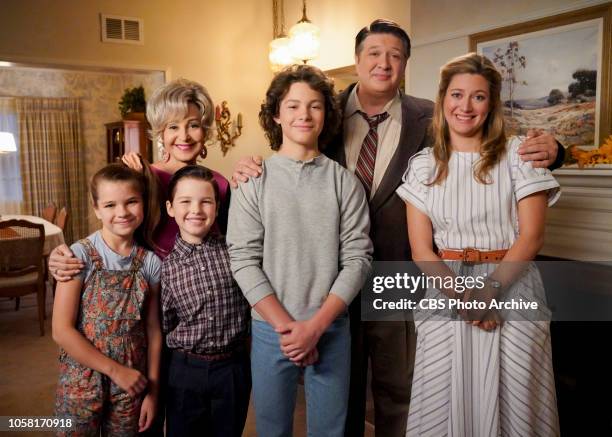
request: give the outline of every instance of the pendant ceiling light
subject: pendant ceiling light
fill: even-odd
[[[277,72],[287,66],[296,62],[296,59],[292,56],[290,39],[285,35],[284,20],[284,0],[273,0],[273,35],[274,39],[269,43],[269,60],[272,71]]]
[[[269,47],[269,60],[272,71],[277,72],[284,68],[286,66],[293,64],[295,61],[291,53],[291,43],[289,38],[281,35],[270,42]]]
[[[306,0],[303,0],[303,15],[300,21],[290,29],[289,34],[291,53],[294,58],[305,63],[310,60],[314,59],[319,55],[320,43],[320,29],[309,21],[306,14]]]

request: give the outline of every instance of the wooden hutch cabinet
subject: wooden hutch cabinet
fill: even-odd
[[[123,120],[117,122],[105,124],[106,128],[107,150],[107,159],[108,163],[116,162],[116,159],[129,152],[136,152],[146,159],[150,162],[152,161],[152,144],[148,137],[147,132],[149,126],[147,122],[143,120]]]

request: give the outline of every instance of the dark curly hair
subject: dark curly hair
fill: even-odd
[[[279,115],[280,103],[293,83],[302,82],[306,83],[314,90],[322,94],[325,108],[324,125],[318,139],[319,150],[323,150],[336,133],[340,125],[341,115],[334,90],[333,82],[318,68],[306,65],[292,65],[279,72],[272,81],[266,93],[266,98],[259,113],[259,121],[270,143],[272,150],[279,150],[283,140],[282,127],[273,119]]]

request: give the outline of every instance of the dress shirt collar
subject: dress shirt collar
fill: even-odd
[[[355,115],[360,111],[364,112],[358,97],[357,92],[359,85],[358,83],[351,91],[347,101],[346,107],[344,113],[344,118],[347,119]],[[399,89],[396,94],[384,107],[381,113],[388,112],[390,117],[401,123],[401,118],[402,114],[401,107],[401,94]]]
[[[214,245],[218,239],[210,231],[209,234],[203,239],[202,243],[197,244],[193,244],[186,241],[180,236],[180,232],[177,236],[173,250],[181,257],[186,257],[192,254],[194,250],[200,250],[205,248],[205,247]]]

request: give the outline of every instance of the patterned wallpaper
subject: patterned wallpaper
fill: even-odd
[[[147,97],[152,91],[164,83],[164,72],[137,73],[105,72],[16,67],[2,67],[0,71],[0,96],[61,97],[79,97],[81,101],[82,129],[86,161],[86,173],[88,179],[101,167],[106,163],[106,136],[104,124],[121,120],[118,103],[125,88],[143,85]],[[89,230],[94,231],[98,226],[97,220],[90,206],[88,221]]]

